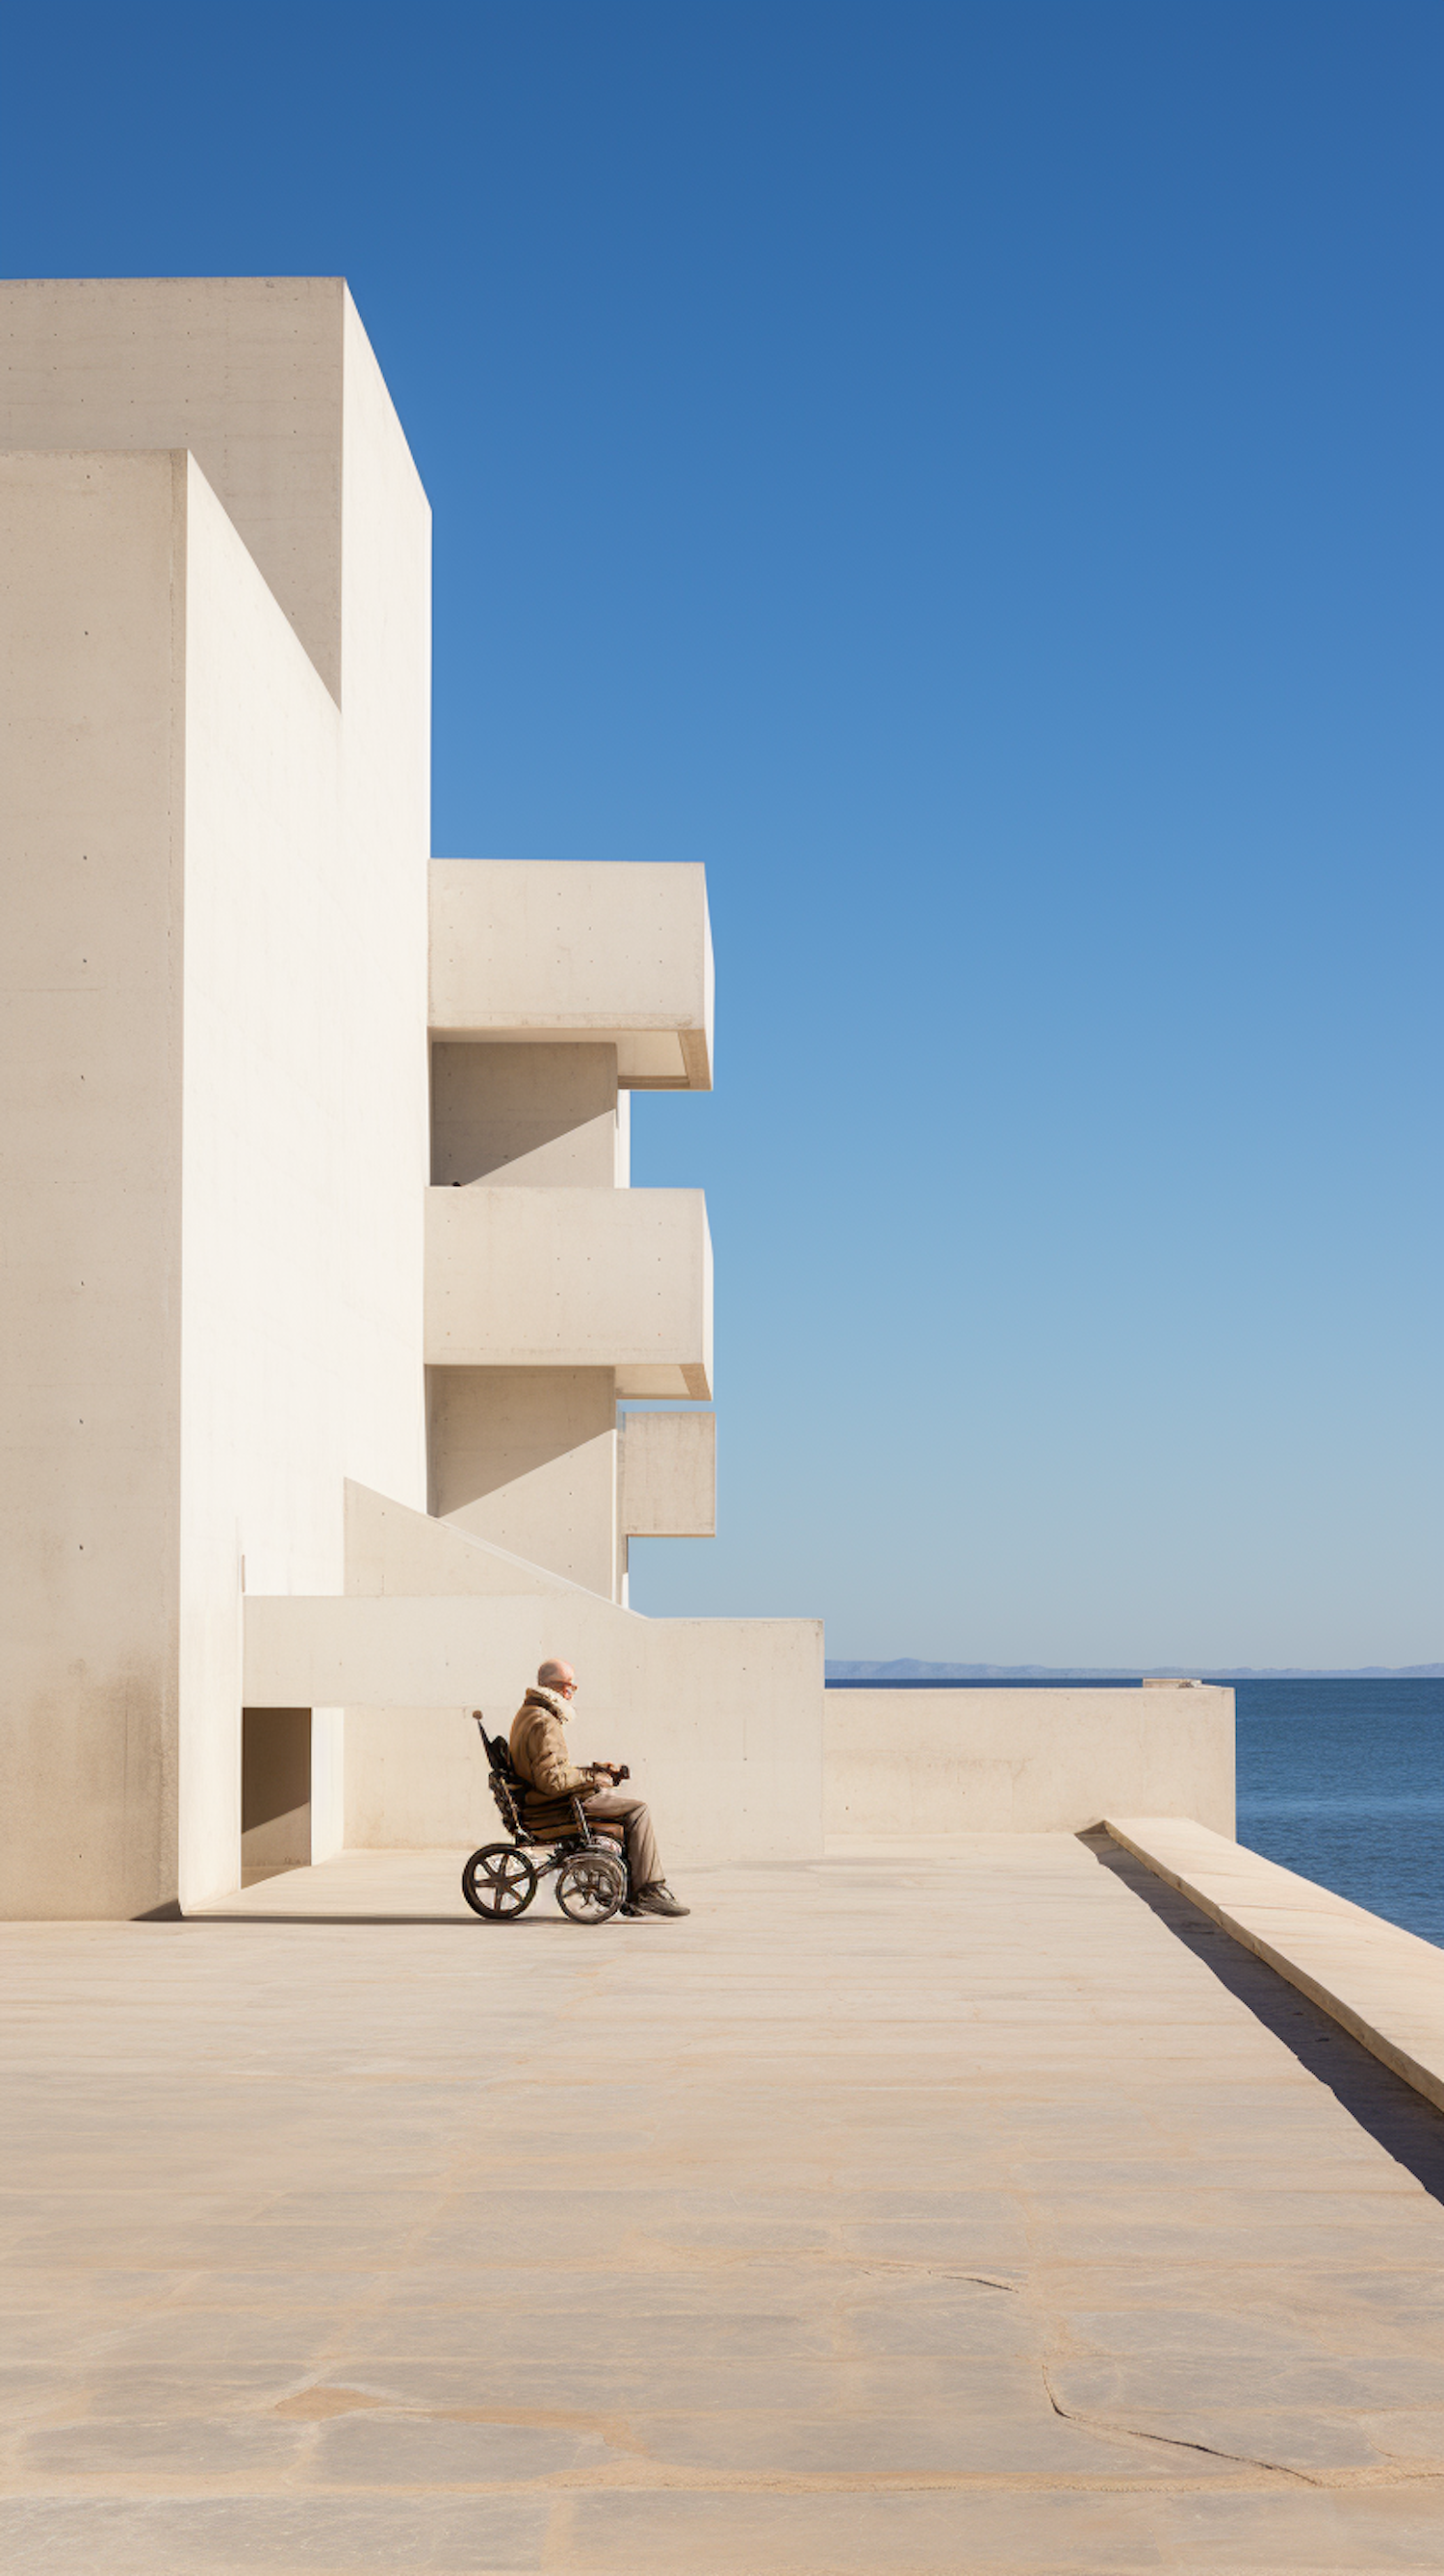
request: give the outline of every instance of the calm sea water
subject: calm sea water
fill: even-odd
[[[1238,1840],[1432,1942],[1444,1946],[1444,1681],[1435,1679],[1361,1680],[1355,1679],[1236,1681]]]

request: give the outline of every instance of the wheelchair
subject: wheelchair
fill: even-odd
[[[488,1785],[511,1840],[489,1843],[471,1854],[462,1871],[462,1893],[470,1909],[486,1922],[516,1921],[531,1906],[542,1878],[553,1874],[558,1905],[569,1921],[597,1925],[613,1918],[627,1899],[629,1882],[622,1825],[589,1822],[578,1795],[537,1802],[546,1812],[526,1822],[527,1785],[513,1767],[506,1737],[488,1737],[482,1711],[472,1711],[489,1762]],[[615,1778],[630,1777],[627,1766],[618,1766]]]

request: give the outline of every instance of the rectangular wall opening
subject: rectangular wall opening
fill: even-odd
[[[311,1862],[311,1748],[312,1714],[310,1709],[244,1708],[242,1715],[242,1802],[241,1883],[243,1887]]]

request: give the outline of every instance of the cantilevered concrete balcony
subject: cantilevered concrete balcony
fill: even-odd
[[[716,1417],[712,1412],[682,1411],[656,1413],[632,1411],[623,1415],[620,1450],[620,1513],[624,1537],[688,1536],[713,1537],[716,1531]]]
[[[619,1083],[633,1089],[709,1089],[712,1081],[713,965],[704,869],[694,864],[433,860],[430,871],[430,1025],[436,1037],[526,1043],[571,1039],[616,1044]]]
[[[514,1188],[480,1185],[431,1188],[427,1193],[425,1358],[438,1366],[611,1368],[619,1397],[710,1398],[712,1391],[712,1253],[703,1192],[688,1190],[620,1190],[584,1187]]]

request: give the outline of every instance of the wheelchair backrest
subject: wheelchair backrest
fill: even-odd
[[[508,1829],[519,1835],[524,1832],[523,1815],[525,1784],[512,1763],[507,1738],[488,1736],[482,1711],[474,1710],[473,1715],[478,1727],[489,1764],[489,1783],[497,1809]]]
[[[491,1737],[486,1731],[483,1712],[475,1709],[472,1713],[478,1728],[490,1768],[508,1779],[515,1779],[517,1775],[511,1762],[508,1739],[504,1736]]]

